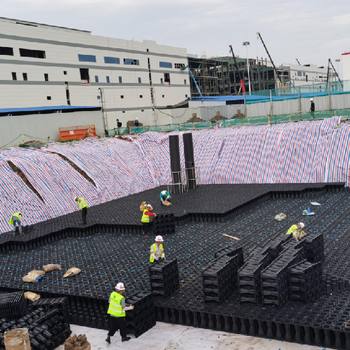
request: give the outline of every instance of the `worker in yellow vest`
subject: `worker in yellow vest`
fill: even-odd
[[[157,262],[164,260],[165,260],[165,255],[163,245],[163,237],[159,235],[155,239],[155,243],[150,248],[150,262],[153,263],[156,261]]]
[[[83,198],[75,197],[74,200],[78,202],[79,206],[79,208],[82,212],[82,224],[85,225],[87,224],[86,220],[87,214],[88,205],[87,204]]]
[[[112,292],[109,299],[109,307],[107,312],[110,316],[110,326],[108,334],[106,340],[110,345],[111,341],[110,337],[114,336],[114,335],[119,328],[122,339],[122,342],[128,341],[132,338],[127,337],[126,328],[126,323],[125,321],[126,313],[124,312],[135,309],[133,305],[128,307],[126,307],[125,299],[123,295],[125,289],[124,284],[120,282],[115,287],[116,291]]]
[[[141,220],[141,221],[143,225],[143,234],[150,233],[151,233],[151,227],[152,223],[150,219],[151,215],[153,217],[157,217],[157,215],[156,214],[151,212],[150,209],[153,207],[149,204],[147,204],[146,207],[147,208],[143,210],[143,214]]]
[[[287,232],[286,235],[288,235],[292,234],[294,240],[298,241],[299,234],[300,232],[304,227],[305,226],[304,223],[300,222],[300,223],[292,225]]]
[[[17,212],[19,213],[14,213],[11,217],[9,223],[11,225],[13,225],[13,232],[15,235],[16,231],[16,225],[18,225],[20,234],[22,235],[23,234],[22,227],[22,216],[21,212]]]

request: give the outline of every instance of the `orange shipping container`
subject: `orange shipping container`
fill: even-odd
[[[97,136],[96,134],[96,130],[95,125],[91,124],[92,125],[85,125],[75,126],[65,127],[59,128],[60,138],[60,140],[71,140],[82,139],[85,137],[92,137]]]

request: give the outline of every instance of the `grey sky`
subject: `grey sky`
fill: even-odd
[[[245,57],[245,50],[242,46],[242,41],[250,41],[249,57],[267,57],[262,45],[256,38],[256,31],[260,32],[276,64],[287,63],[296,63],[296,57],[302,64],[313,63],[320,65],[327,65],[327,59],[332,57],[333,63],[344,52],[350,52],[350,1],[346,0],[302,0],[287,1],[257,0],[242,1],[218,0],[180,0],[174,1],[160,0],[0,0],[1,16],[18,19],[88,30],[93,34],[118,38],[139,40],[146,39],[153,40],[160,44],[187,48],[188,53],[211,56],[228,54],[228,45],[232,44],[236,54]]]

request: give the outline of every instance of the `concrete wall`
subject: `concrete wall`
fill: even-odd
[[[17,146],[24,141],[29,141],[34,139],[44,143],[48,141],[48,137],[50,137],[50,141],[57,141],[59,138],[59,127],[74,126],[90,124],[94,124],[96,127],[96,133],[102,136],[104,135],[101,111],[83,111],[81,112],[61,113],[39,114],[35,114],[16,116],[0,117],[1,142],[0,147],[8,144],[6,148],[13,146]],[[23,134],[25,136],[19,136]]]

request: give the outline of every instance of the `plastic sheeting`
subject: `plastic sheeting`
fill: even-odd
[[[0,153],[0,232],[10,231],[9,218],[14,212],[22,211],[25,224],[31,224],[78,210],[77,204],[73,200],[75,194],[85,198],[89,206],[95,205],[165,184],[170,181],[170,167],[168,134],[148,132],[128,141],[114,138],[104,140],[89,139],[71,144],[52,143],[44,150],[14,148]],[[193,137],[196,166],[200,168],[200,184],[253,183],[345,182],[349,185],[350,151],[348,146],[350,139],[350,124],[344,123],[338,124],[341,118],[335,117],[329,119],[270,125],[245,126],[233,128],[218,128],[193,131]],[[9,166],[6,161],[12,161],[23,173],[44,200],[39,199]],[[49,152],[52,151],[62,154],[84,171],[95,183],[95,187],[60,157]],[[184,166],[183,142],[180,136],[180,151],[182,168]],[[178,131],[172,134],[183,134]]]

